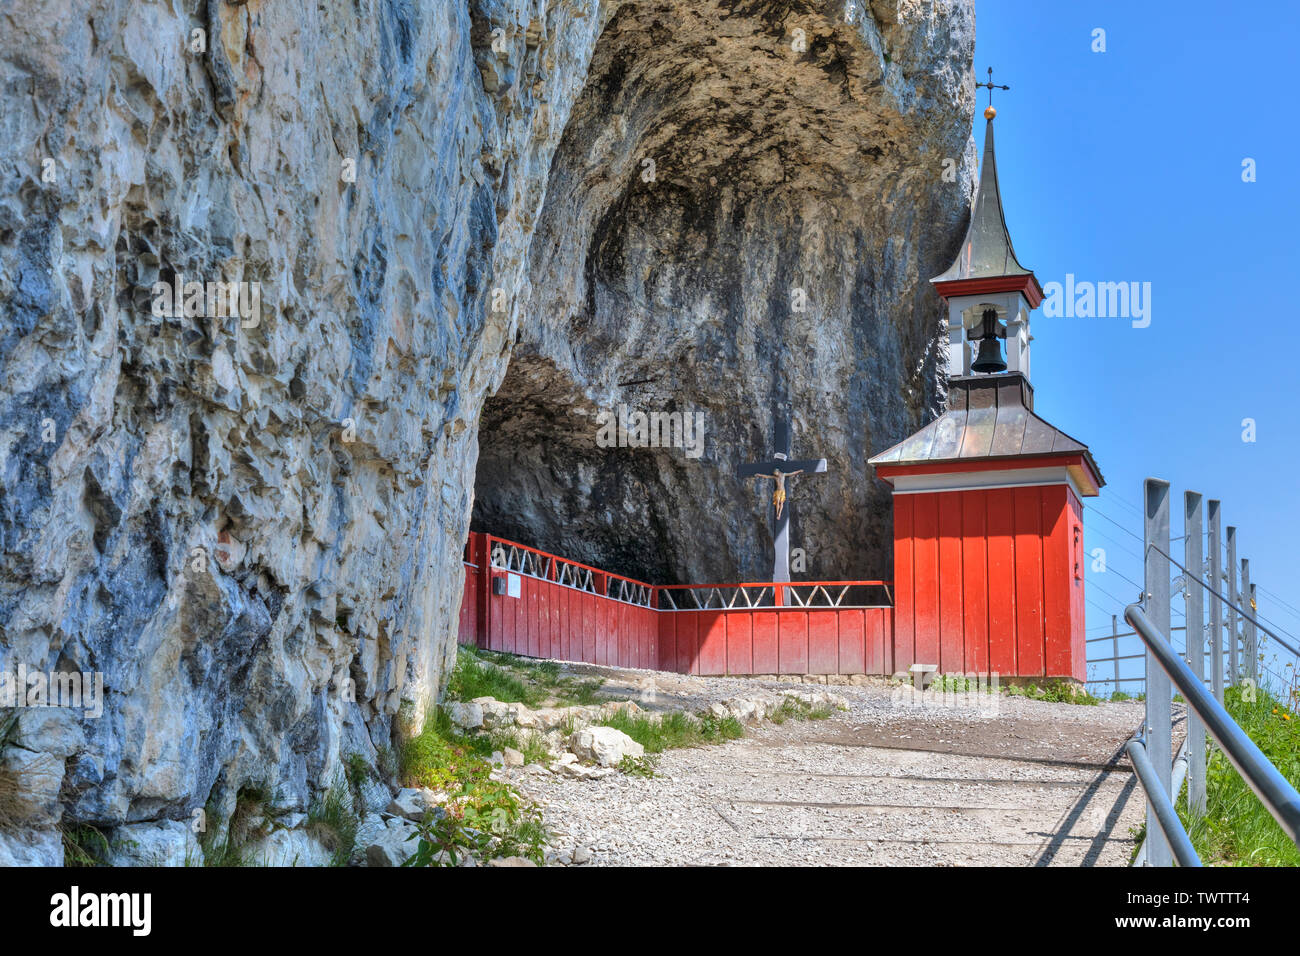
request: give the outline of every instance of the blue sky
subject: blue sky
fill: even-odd
[[[1293,584],[1300,524],[1296,474],[1300,428],[1293,406],[1300,312],[1288,287],[1300,261],[1300,140],[1294,103],[1294,46],[1300,34],[1300,4],[1278,2],[1237,9],[1218,2],[1140,3],[977,0],[976,78],[992,65],[995,81],[1013,88],[996,92],[998,164],[1007,221],[1020,260],[1045,284],[1071,273],[1081,280],[1151,282],[1151,324],[1137,329],[1125,318],[1034,318],[1033,375],[1038,413],[1091,446],[1109,485],[1089,503],[1085,544],[1106,549],[1110,572],[1088,575],[1090,637],[1109,631],[1109,619],[1137,590],[1119,575],[1141,582],[1141,542],[1097,515],[1104,515],[1140,536],[1142,480],[1153,475],[1173,482],[1174,536],[1181,535],[1182,492],[1188,488],[1222,500],[1224,522],[1238,526],[1238,556],[1249,557],[1262,617],[1300,638],[1300,590]],[[982,146],[986,92],[980,91],[975,133]],[[1242,182],[1242,162],[1255,160],[1257,181]],[[1104,29],[1106,52],[1092,52],[1094,29]],[[1244,442],[1242,420],[1256,422],[1256,442]]]

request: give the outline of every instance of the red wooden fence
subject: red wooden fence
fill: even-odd
[[[861,601],[864,587],[888,594],[887,582],[804,582],[782,586],[773,603],[772,584],[679,586],[659,588],[489,535],[474,533],[469,540],[459,639],[464,644],[533,657],[700,674],[889,674],[893,672],[893,608],[885,604],[844,604],[848,601]]]

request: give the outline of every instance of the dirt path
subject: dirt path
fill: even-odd
[[[1129,702],[1091,707],[1000,697],[993,708],[959,700],[915,702],[880,680],[869,685],[828,687],[848,701],[849,709],[826,720],[750,726],[746,738],[720,746],[665,752],[654,780],[616,774],[598,781],[566,780],[535,766],[510,772],[524,790],[541,803],[559,845],[590,848],[595,865],[1126,865],[1135,843],[1130,829],[1142,822],[1142,799],[1121,747],[1141,719],[1142,705]],[[653,684],[654,694],[642,705],[663,709],[684,706],[695,709],[754,688],[786,686],[734,678],[701,678],[608,668],[582,668],[609,678],[608,689],[624,696]]]

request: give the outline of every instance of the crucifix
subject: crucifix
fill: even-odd
[[[993,118],[990,114],[996,115],[992,105],[992,97],[994,89],[1007,90],[1011,88],[1007,85],[997,85],[992,82],[993,69],[989,67],[987,72],[988,76],[987,82],[974,84],[976,88],[986,88],[988,91],[988,105],[985,112],[986,118]]]
[[[788,423],[778,418],[775,428],[775,450],[772,459],[740,466],[738,473],[739,478],[765,478],[775,480],[771,504],[774,534],[773,583],[789,582],[789,545],[788,536],[790,509],[787,503],[786,482],[795,475],[826,473],[827,467],[826,459],[806,460],[790,460],[791,434]]]

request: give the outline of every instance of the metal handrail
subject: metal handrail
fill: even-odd
[[[1155,660],[1182,694],[1187,705],[1202,721],[1227,758],[1291,839],[1300,845],[1300,795],[1268,759],[1195,675],[1187,664],[1173,649],[1168,639],[1151,624],[1140,606],[1134,603],[1125,609],[1124,618],[1136,630]],[[1158,818],[1161,812],[1159,801],[1167,798],[1161,787],[1148,785],[1143,779],[1145,789]],[[1162,818],[1162,825],[1177,854],[1177,836],[1166,827]],[[1152,780],[1156,780],[1154,768],[1148,758],[1147,765]],[[1183,832],[1180,823],[1176,830]]]
[[[1178,817],[1173,804],[1161,785],[1154,767],[1142,741],[1135,736],[1127,744],[1127,750],[1137,775],[1155,812],[1158,821],[1180,866],[1199,868],[1202,864],[1189,838]]]

